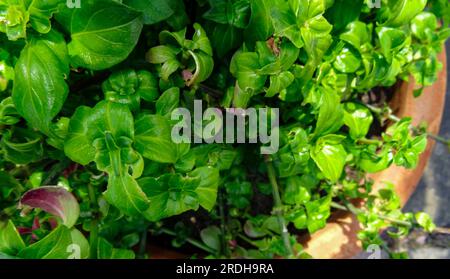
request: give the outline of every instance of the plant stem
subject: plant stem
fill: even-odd
[[[207,252],[211,254],[216,254],[217,252],[217,251],[205,245],[199,241],[195,239],[189,237],[185,239],[187,240],[186,241],[192,245]],[[171,236],[176,236],[177,234],[173,231],[166,228],[161,228],[161,232]]]
[[[341,210],[348,211],[355,215],[363,214],[367,213],[365,211],[356,207],[352,204],[349,202],[345,202],[345,206],[335,202],[331,202],[331,207],[337,209]],[[389,222],[395,224],[408,227],[413,227],[413,225],[411,222],[400,220],[386,216],[378,214],[376,214],[377,217],[381,219]]]
[[[147,227],[142,233],[140,242],[139,247],[138,258],[143,259],[145,258],[146,251],[147,245]]]
[[[238,234],[237,235],[237,236],[249,244],[255,247],[259,247],[254,243],[255,242],[246,236],[240,233]]]
[[[230,255],[229,247],[227,241],[226,237],[227,233],[226,221],[225,218],[223,202],[223,194],[221,190],[222,189],[219,189],[218,196],[218,200],[219,212],[221,224],[220,228],[222,233],[221,237],[222,245],[224,256],[229,257]]]
[[[289,235],[284,217],[282,211],[282,204],[279,192],[278,184],[276,178],[275,170],[272,163],[271,158],[266,154],[265,161],[267,166],[269,179],[272,186],[272,190],[274,201],[275,206],[273,212],[276,214],[280,228],[282,237],[287,255],[290,256],[294,255],[294,253],[290,242]]]
[[[91,221],[91,229],[89,238],[90,246],[90,257],[91,259],[95,259],[97,258],[98,236],[98,229],[97,208],[97,202],[95,192],[93,187],[91,183],[89,183],[88,186],[88,191],[90,202],[94,212],[93,217]]]
[[[42,185],[50,185],[59,174],[60,174],[69,166],[70,162],[66,159],[65,159],[61,161],[52,166],[51,170],[48,172],[48,176],[43,180]]]
[[[426,132],[427,136],[428,137],[436,141],[437,142],[441,143],[450,147],[450,139],[447,139],[441,136],[428,132]],[[383,115],[384,113],[383,109],[372,106],[373,105],[366,104],[367,108],[373,112],[379,115]],[[389,113],[387,116],[388,119],[394,122],[398,122],[402,120],[401,119],[393,114]],[[410,128],[413,131],[417,131],[417,128],[411,125]]]
[[[382,142],[378,140],[372,139],[360,138],[362,139],[358,139],[358,143],[363,144],[375,145],[379,146],[383,143]]]

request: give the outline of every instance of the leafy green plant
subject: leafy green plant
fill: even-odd
[[[393,165],[411,169],[416,166],[429,137],[449,144],[447,140],[412,125],[412,118],[399,119],[389,111],[388,103],[366,100],[366,92],[385,100],[395,93],[396,82],[414,80],[419,85],[416,96],[435,82],[442,65],[438,58],[444,42],[450,35],[447,0],[382,0],[381,9],[371,9],[364,0],[192,0],[82,0],[81,8],[71,8],[62,0],[0,0],[0,209],[0,258],[149,258],[147,242],[160,237],[170,238],[172,246],[181,251],[188,245],[198,248],[196,256],[215,258],[271,258],[275,257],[310,258],[296,238],[298,234],[312,234],[324,228],[336,210],[350,211],[357,216],[363,228],[358,235],[365,248],[374,243],[388,249],[380,235],[385,229],[390,237],[401,237],[417,226],[430,233],[436,227],[426,213],[402,213],[400,201],[391,184],[374,194],[368,174],[382,171]],[[179,142],[173,141],[173,113],[178,107],[193,113],[198,99],[205,107],[218,109],[279,108],[279,151],[272,155],[260,155],[260,144]],[[356,200],[365,201],[359,208],[352,204]],[[211,119],[193,126],[205,126]],[[247,132],[246,139],[255,138]]]

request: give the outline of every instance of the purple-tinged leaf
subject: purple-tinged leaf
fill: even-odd
[[[69,228],[74,226],[79,216],[79,205],[75,197],[63,187],[55,186],[43,186],[26,192],[21,199],[20,206],[26,206],[34,208],[39,208],[61,219],[63,224]]]

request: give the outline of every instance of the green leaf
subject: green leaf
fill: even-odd
[[[334,31],[340,31],[348,25],[353,23],[354,21],[358,19],[361,13],[362,8],[365,3],[361,0],[356,1],[352,0],[334,0],[333,5],[326,11],[325,16],[327,19],[333,26]]]
[[[10,219],[7,223],[0,222],[0,253],[4,253],[13,256],[18,254],[21,250],[25,248],[25,245],[22,239],[15,226]]]
[[[165,91],[156,102],[156,113],[162,116],[167,116],[171,114],[179,105],[180,93],[180,89],[176,87],[174,87]]]
[[[186,28],[176,32],[162,31],[159,36],[161,46],[157,46],[150,49],[147,55],[147,60],[153,64],[163,64],[160,70],[160,75],[164,81],[168,81],[169,77],[180,68],[184,68],[182,76],[188,87],[206,80],[212,73],[214,66],[214,61],[212,57],[213,53],[210,42],[204,29],[198,23],[194,23],[194,33],[191,40],[186,39]],[[177,56],[181,53],[181,57]]]
[[[268,77],[264,75],[260,75],[257,71],[260,67],[259,61],[259,57],[257,53],[246,52],[242,52],[236,54],[232,62],[232,66],[231,73],[237,78],[239,86],[243,91],[251,93],[259,93],[263,88]]]
[[[326,135],[328,136],[321,137],[311,151],[311,156],[319,168],[322,172],[324,176],[332,182],[336,182],[340,177],[343,171],[345,165],[347,154],[343,146],[340,142],[343,140],[344,136],[330,135]]]
[[[245,28],[248,23],[250,11],[250,5],[248,0],[207,0],[212,8],[206,12],[203,17],[209,20],[220,24],[232,26],[239,28]]]
[[[175,30],[179,30],[186,27],[186,26],[190,21],[189,17],[186,12],[186,8],[183,0],[165,0],[166,2],[174,12],[174,14],[166,20],[167,24],[173,28]]]
[[[135,148],[146,158],[157,162],[166,163],[175,163],[184,155],[189,151],[190,145],[185,143],[175,144],[171,137],[171,126],[169,120],[159,115],[143,115],[137,119],[135,125],[136,130],[135,133]]]
[[[0,143],[1,149],[3,153],[3,158],[8,161],[12,162],[16,164],[28,164],[34,162],[40,161],[44,157],[44,153],[42,139],[41,135],[29,129],[23,129],[18,127],[11,130],[5,131],[2,136]]]
[[[331,195],[322,198],[314,201],[309,202],[305,204],[307,215],[308,215],[307,226],[309,233],[311,234],[325,227],[326,222],[330,215],[330,211]]]
[[[20,251],[19,256],[20,258],[33,259],[66,259],[78,256],[82,259],[88,257],[89,253],[89,244],[82,234],[77,229],[69,229],[63,225],[59,226],[44,238]],[[79,251],[79,255],[73,255],[74,253],[78,254]]]
[[[296,212],[289,218],[293,223],[296,229],[303,229],[308,228],[308,217],[304,209],[302,208]],[[313,223],[311,221],[309,229],[314,232],[315,228],[313,227]]]
[[[253,194],[252,185],[251,183],[246,181],[241,182],[235,181],[237,182],[228,182],[224,184],[227,193],[228,199],[228,203],[234,207],[240,209],[244,209],[250,205]]]
[[[202,230],[201,229],[200,236],[202,241],[209,247],[217,251],[221,251],[221,237],[222,231],[216,226],[210,226],[206,228]]]
[[[424,41],[425,42],[430,42],[432,41],[434,36],[436,36],[435,32],[438,26],[438,22],[436,17],[434,14],[427,12],[423,12],[419,14],[411,21],[411,30],[413,35],[420,40]]]
[[[214,61],[211,55],[203,52],[199,52],[189,51],[190,54],[194,60],[195,64],[195,70],[192,76],[188,79],[187,80],[186,85],[189,86],[200,83],[208,79],[209,76],[211,75],[214,68]],[[209,39],[208,41],[208,46],[209,44]]]
[[[393,0],[391,1],[386,1],[381,7],[379,14],[379,18],[382,24],[386,26],[398,27],[408,23],[418,14],[423,11],[427,3],[427,0]]]
[[[216,202],[218,189],[220,178],[219,170],[215,168],[211,167],[200,167],[189,173],[188,176],[199,180],[201,182],[198,186],[195,191],[198,196],[199,204],[208,211],[211,211],[214,206]]]
[[[139,184],[148,197],[150,202],[150,206],[147,211],[142,215],[151,221],[158,221],[164,218],[177,215],[189,210],[197,210],[199,206],[198,196],[195,190],[198,186],[200,182],[199,178],[184,177],[179,174],[165,174],[158,178],[143,178],[138,180]]]
[[[282,72],[278,75],[274,75],[270,76],[270,86],[266,91],[266,97],[272,97],[286,89],[287,87],[291,85],[294,80],[294,76],[291,72],[287,71],[283,71],[285,72]]]
[[[362,138],[366,136],[373,121],[373,117],[372,114],[368,108],[362,105],[356,103],[348,102],[344,104],[344,123],[350,130],[350,135],[352,139],[356,140]]]
[[[71,64],[76,67],[83,67],[94,70],[101,70],[109,68],[125,60],[137,44],[143,25],[142,13],[114,1],[100,0],[85,0],[79,9],[62,8],[56,18],[67,30],[70,34],[72,39],[68,46],[68,49],[71,60]]]
[[[15,67],[15,78],[12,95],[17,111],[26,119],[29,124],[45,133],[49,133],[49,125],[52,119],[59,113],[68,94],[68,87],[64,79],[69,73],[69,64],[66,44],[63,36],[55,31],[52,31],[45,35],[32,36],[25,47],[22,51]]]
[[[59,0],[45,0],[47,1],[32,0],[31,5],[27,8],[30,15],[30,23],[33,28],[40,33],[48,33],[51,29],[51,23],[50,19],[52,18],[53,14],[58,11],[58,5],[62,2]]]
[[[299,205],[305,204],[307,202],[311,199],[311,195],[308,189],[303,185],[302,180],[299,176],[292,176],[287,178],[285,191],[283,193],[283,201],[288,204]]]
[[[33,208],[39,208],[47,212],[60,219],[62,224],[71,229],[76,223],[79,216],[80,210],[78,202],[74,196],[63,187],[57,186],[45,186],[27,191],[22,197],[20,201],[20,206],[25,206]]]
[[[207,29],[208,34],[210,34],[210,38],[213,49],[219,57],[224,57],[231,49],[237,49],[241,45],[243,41],[243,37],[242,30],[230,25],[220,24],[210,24],[205,26]]]
[[[423,212],[418,212],[415,214],[415,218],[418,224],[427,232],[432,233],[436,227],[431,217],[427,214]]]
[[[361,64],[361,59],[358,52],[352,48],[350,47],[345,46],[336,57],[336,59],[333,64],[334,68],[339,71],[343,73],[353,73],[357,71],[360,67],[362,63]]]
[[[20,0],[4,0],[0,2],[0,32],[6,33],[8,40],[14,41],[26,37],[26,27],[29,20],[29,13],[25,5],[24,1]]]
[[[366,45],[370,45],[372,38],[372,30],[371,26],[364,23],[360,21],[354,21],[347,25],[344,32],[339,36],[340,39],[348,43],[361,52],[365,52],[363,51],[367,50],[362,47]]]
[[[104,194],[107,201],[115,206],[121,210],[121,211],[130,216],[134,216],[138,215],[142,213],[149,207],[149,201],[145,194],[140,187],[134,178],[123,170],[120,174],[110,174],[108,181],[108,187]]]
[[[297,23],[297,17],[288,2],[284,1],[279,1],[279,5],[276,5],[275,9],[272,10],[272,17],[274,29],[276,34],[280,36],[288,38],[297,48],[302,48],[304,44],[303,40],[301,36],[300,27]]]
[[[317,137],[324,135],[333,133],[340,129],[343,124],[344,113],[341,103],[340,105],[341,100],[340,96],[336,93],[322,87],[317,88],[321,95],[321,103],[317,122],[316,127],[314,131],[314,136]]]
[[[137,10],[142,12],[143,16],[144,24],[151,25],[167,19],[175,13],[168,4],[166,0],[152,0],[148,1],[136,0],[122,0],[122,3]]]
[[[115,141],[122,144],[120,147],[126,147],[130,145],[128,141],[134,139],[134,131],[133,116],[126,105],[105,101],[101,101],[93,108],[86,107],[82,106],[77,109],[70,121],[68,133],[64,146],[64,150],[67,156],[72,160],[81,164],[85,165],[95,160],[97,164],[106,168],[110,166],[108,150],[106,144],[107,134],[111,134]],[[97,151],[106,151],[101,157]]]
[[[110,101],[128,105],[131,111],[139,111],[141,98],[150,102],[156,100],[159,95],[158,84],[157,79],[149,72],[144,70],[138,71],[128,69],[113,73],[102,85],[102,90],[105,95],[105,99]]]
[[[367,151],[362,153],[360,158],[359,165],[364,172],[372,173],[376,173],[386,169],[390,166],[393,161],[394,156],[388,145],[380,151],[377,155],[376,150],[377,146],[371,145]]]
[[[245,37],[246,41],[264,41],[271,36],[273,32],[273,28],[271,18],[271,12],[272,0],[254,0],[250,2],[251,8],[251,14],[249,23],[245,31]]]
[[[97,258],[100,259],[134,259],[135,257],[135,253],[131,250],[114,248],[108,241],[103,238],[99,238],[98,241],[97,254]]]

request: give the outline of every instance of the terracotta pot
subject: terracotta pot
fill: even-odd
[[[428,123],[428,129],[431,133],[438,134],[444,110],[447,78],[446,55],[445,50],[438,56],[443,65],[443,69],[439,74],[437,82],[432,86],[426,88],[421,96],[416,99],[413,95],[413,90],[417,87],[411,77],[411,82],[405,82],[401,84],[392,101],[391,106],[397,116],[402,117],[409,116],[413,118],[413,125],[418,125],[424,122]],[[301,239],[306,251],[315,258],[323,259],[326,258],[350,258],[361,252],[361,244],[356,235],[360,229],[359,224],[355,216],[346,212],[337,212],[332,218],[325,228],[310,236],[309,239]],[[385,186],[384,182],[387,181],[393,183],[403,205],[405,204],[414,191],[421,178],[431,154],[435,143],[433,140],[429,140],[428,145],[424,153],[420,156],[420,161],[416,169],[412,170],[408,170],[401,167],[393,166],[384,171],[370,176],[375,181],[374,188],[374,192]]]
[[[409,116],[413,118],[413,125],[418,125],[424,122],[428,123],[428,131],[438,134],[443,114],[445,102],[447,70],[446,65],[446,55],[445,50],[439,56],[440,60],[443,64],[443,69],[439,74],[438,80],[433,86],[426,88],[421,96],[416,99],[413,95],[413,90],[417,87],[411,77],[411,82],[405,82],[400,85],[390,105],[396,115],[400,117]],[[304,247],[307,253],[318,259],[339,258],[350,258],[361,252],[361,244],[356,235],[360,229],[359,223],[353,214],[345,212],[336,212],[331,218],[325,228],[312,235],[299,236],[300,240]],[[431,155],[435,142],[429,139],[425,152],[421,155],[419,163],[416,169],[410,170],[395,166],[391,166],[389,169],[370,176],[375,182],[373,189],[376,191],[385,186],[384,182],[387,181],[393,183],[396,191],[399,195],[403,206],[414,191],[425,169],[427,163]],[[172,250],[164,249],[156,245],[151,244],[149,248],[151,258],[157,259],[180,258],[187,258],[189,257]]]

